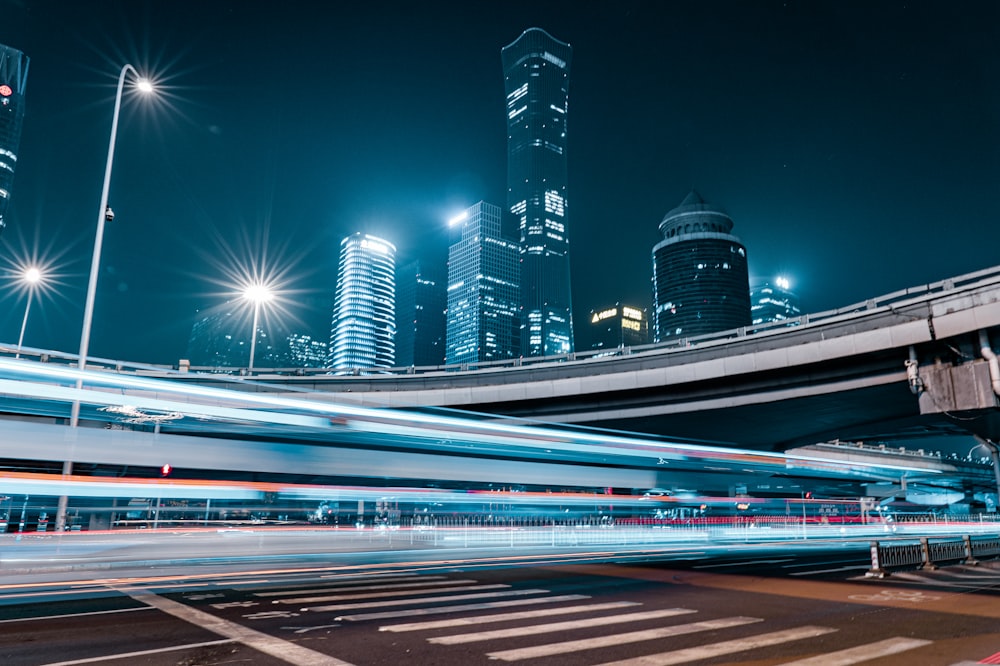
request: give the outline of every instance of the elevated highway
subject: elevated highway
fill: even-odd
[[[1000,390],[1000,370],[989,356],[1000,338],[1000,271],[999,267],[901,291],[829,312],[805,316],[788,325],[734,330],[668,345],[618,350],[614,355],[587,354],[483,366],[469,371],[456,367],[399,370],[380,375],[328,374],[297,375],[266,371],[236,380],[230,376],[181,373],[187,383],[225,384],[243,390],[302,394],[312,400],[403,409],[443,407],[504,417],[600,427],[724,443],[765,450],[781,450],[838,438],[872,440],[977,434],[995,440],[1000,434],[995,392]],[[173,371],[144,370],[145,374],[179,376]]]

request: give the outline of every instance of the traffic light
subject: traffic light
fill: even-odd
[[[170,464],[164,464],[160,469],[160,473],[162,477],[166,477],[170,475],[173,469]]]

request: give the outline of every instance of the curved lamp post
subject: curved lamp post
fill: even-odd
[[[268,285],[259,282],[251,284],[243,290],[243,297],[252,303],[254,308],[252,332],[248,371],[252,373],[254,366],[254,359],[260,309],[262,304],[271,301],[274,297],[274,293]]]
[[[152,82],[141,76],[131,64],[124,64],[119,75],[102,192],[97,221],[97,228],[85,306],[78,365],[80,370],[85,370],[88,352],[101,253],[105,223],[113,218],[113,213],[108,205],[108,201],[114,154],[122,97],[126,76],[130,71],[136,79],[136,89],[145,94],[153,92]],[[65,524],[65,516],[68,499],[65,495],[59,498],[55,522],[55,531],[63,531]],[[80,401],[73,401],[71,410],[70,427],[77,427],[79,421]],[[72,475],[72,461],[65,461],[63,467],[63,476]],[[77,390],[82,389],[83,379],[81,375],[76,384]]]
[[[32,299],[39,284],[45,278],[42,272],[38,267],[32,266],[23,271],[21,279],[27,286],[27,301],[17,346],[17,352],[14,358],[19,358],[23,343],[24,336]]]

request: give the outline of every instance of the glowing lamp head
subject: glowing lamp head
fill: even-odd
[[[144,78],[140,78],[136,84],[136,88],[141,92],[145,94],[149,94],[153,92],[154,88],[152,82],[148,79]]]
[[[30,285],[34,285],[41,281],[42,277],[42,274],[40,269],[36,267],[30,267],[23,273],[23,280]]]
[[[452,227],[464,221],[468,218],[468,211],[464,211],[459,214],[449,219],[448,224],[449,227]]]
[[[777,277],[775,280],[775,284],[780,288],[786,290],[790,289],[790,282],[788,278],[784,277]]]
[[[270,288],[266,285],[258,283],[254,283],[247,287],[243,293],[244,298],[256,304],[267,302],[274,298],[274,294]]]

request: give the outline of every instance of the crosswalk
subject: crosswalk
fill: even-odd
[[[359,577],[306,588],[259,591],[252,595],[279,606],[294,607],[300,615],[323,617],[323,622],[378,622],[378,632],[410,635],[445,650],[452,646],[481,646],[483,658],[503,662],[525,662],[555,655],[572,655],[575,663],[605,666],[669,666],[737,654],[751,659],[755,650],[789,644],[794,658],[781,666],[848,666],[924,647],[932,641],[909,637],[892,637],[831,652],[818,647],[813,639],[838,632],[838,628],[813,625],[777,628],[764,618],[747,616],[707,617],[695,607],[643,608],[642,602],[623,600],[600,602],[585,594],[559,594],[540,587],[518,588],[511,585],[436,575],[400,574],[389,577]],[[610,653],[607,648],[631,645],[627,654],[645,653],[616,661],[604,661]]]

